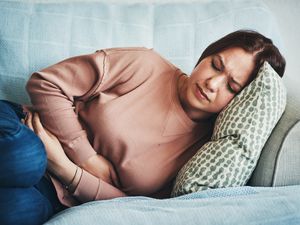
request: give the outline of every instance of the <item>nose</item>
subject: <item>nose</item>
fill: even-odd
[[[217,74],[219,75],[215,75],[208,78],[205,83],[206,83],[206,88],[210,91],[214,93],[215,92],[217,92],[220,87],[225,83],[227,78],[225,74],[224,75],[222,74]]]

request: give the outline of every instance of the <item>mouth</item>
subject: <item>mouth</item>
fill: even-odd
[[[197,82],[196,84],[196,88],[197,86],[196,90],[196,94],[199,99],[204,100],[210,101],[208,97],[204,91],[203,90]]]

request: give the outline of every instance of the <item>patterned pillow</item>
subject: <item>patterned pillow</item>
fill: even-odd
[[[286,91],[281,79],[269,64],[265,62],[260,69],[256,78],[236,96],[224,110],[218,115],[211,140],[200,148],[196,154],[189,160],[179,172],[176,178],[175,185],[172,192],[172,196],[176,196],[207,189],[245,185],[254,169],[264,145],[283,112],[286,104]]]

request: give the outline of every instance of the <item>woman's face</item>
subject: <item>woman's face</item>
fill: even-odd
[[[183,85],[183,93],[180,93],[180,98],[183,106],[192,119],[196,119],[206,118],[213,114],[218,113],[233,99],[235,95],[245,87],[251,79],[250,75],[254,67],[254,58],[253,54],[245,52],[242,48],[237,47],[228,49],[216,54],[203,59],[192,72],[185,85]]]

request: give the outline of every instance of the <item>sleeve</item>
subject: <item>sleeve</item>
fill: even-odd
[[[55,135],[60,140],[67,155],[72,161],[79,165],[91,156],[96,153],[89,142],[85,131],[82,127],[75,112],[74,100],[78,98],[85,100],[91,96],[99,86],[103,77],[105,62],[105,54],[102,52],[95,52],[97,53],[87,55],[79,56],[67,59],[32,75],[26,86],[27,91],[31,99],[31,102],[35,110],[39,112],[43,125]]]
[[[84,55],[70,58],[44,69],[39,72],[33,73],[26,86],[28,92],[34,109],[39,113],[43,125],[59,139],[67,156],[76,164],[80,165],[90,157],[96,154],[88,139],[87,134],[81,125],[76,112],[76,101],[87,101],[99,92],[110,88],[131,79],[137,68],[133,62],[141,61],[144,57],[138,53],[146,52],[144,48],[125,50],[109,49],[98,51],[92,54]],[[82,176],[74,195],[83,202],[98,199],[104,199],[124,196],[125,194],[120,190],[85,171]]]
[[[73,57],[65,60],[33,74],[27,83],[26,88],[34,108],[39,114],[43,125],[59,139],[62,144],[66,154],[76,164],[80,165],[90,157],[96,153],[89,142],[86,132],[81,125],[76,112],[76,103],[85,102],[91,99],[100,92],[113,89],[113,87],[118,87],[122,85],[123,89],[131,89],[130,85],[140,83],[147,78],[140,76],[133,76],[140,70],[144,70],[145,68],[139,65],[145,65],[145,54],[149,55],[150,50],[142,47],[130,48],[119,48],[103,49],[92,54]],[[147,74],[142,72],[138,72],[138,74]]]

